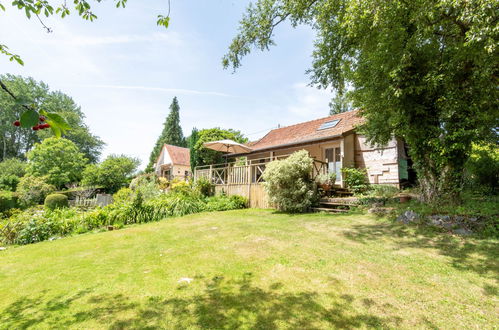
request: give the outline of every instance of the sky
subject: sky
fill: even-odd
[[[167,0],[130,0],[125,9],[116,9],[111,0],[94,4],[93,12],[99,17],[93,22],[84,21],[74,13],[64,19],[54,17],[43,21],[54,31],[48,34],[34,17],[30,21],[17,9],[6,4],[6,12],[0,12],[0,43],[8,45],[11,51],[20,55],[25,63],[24,67],[9,61],[7,57],[0,55],[0,72],[29,76],[48,84],[52,90],[59,90],[72,97],[86,115],[86,122],[92,131],[106,143],[102,157],[111,154],[124,154],[140,158],[144,168],[147,164],[149,155],[161,131],[173,97],[177,96],[180,107],[180,119],[184,134],[188,136],[194,126],[199,129],[217,127],[238,129],[251,140],[256,140],[278,125],[284,126],[327,116],[331,92],[308,86],[309,78],[305,71],[310,68],[314,34],[309,27],[292,28],[289,24],[278,27],[275,32],[276,46],[269,52],[255,51],[243,59],[242,66],[235,73],[222,67],[221,60],[237,30],[239,21],[249,1],[241,0],[213,0],[207,1],[171,0],[171,20],[168,29],[156,26],[156,16],[167,11]]]

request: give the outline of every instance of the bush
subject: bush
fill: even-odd
[[[126,202],[131,201],[134,195],[132,189],[128,188],[121,188],[120,190],[113,195],[113,202],[116,203],[122,203]]]
[[[86,167],[83,173],[82,184],[89,186],[96,186],[103,187],[107,193],[114,193],[120,189],[129,185],[132,177],[141,161],[137,159],[123,155],[110,155],[101,163],[97,165],[93,164]]]
[[[230,196],[222,195],[217,196],[206,198],[206,202],[205,211],[222,211],[247,208],[248,200],[242,196],[234,195]]]
[[[129,186],[135,194],[141,192],[143,199],[148,200],[154,198],[161,194],[162,192],[160,188],[160,182],[157,176],[153,172],[148,174],[144,174],[140,175],[133,179]]]
[[[194,184],[195,189],[203,196],[208,197],[213,196],[215,193],[215,185],[210,182],[207,178],[201,177],[196,180]]]
[[[486,193],[499,193],[499,147],[496,145],[487,144],[481,145],[474,144],[472,148],[472,153],[466,164],[467,180],[467,185],[471,187],[474,190],[480,190]]]
[[[318,184],[330,185],[334,185],[336,181],[336,173],[330,173],[326,174],[319,174],[315,179],[315,180],[317,183]]]
[[[17,200],[17,196],[16,194],[9,191],[0,191],[0,213],[2,213],[14,208],[18,206]]]
[[[0,190],[15,191],[19,182],[21,177],[25,176],[26,167],[26,163],[18,159],[13,158],[9,159],[0,162]]]
[[[49,137],[45,139],[40,143],[35,144],[34,148],[27,153],[28,162],[27,173],[33,176],[39,177],[46,176],[46,182],[61,188],[67,184],[79,181],[87,160],[77,147],[72,141],[62,138]]]
[[[58,209],[61,208],[67,208],[69,205],[67,196],[63,194],[49,194],[45,199],[44,204],[47,209],[52,210]]]
[[[21,204],[26,207],[41,204],[44,200],[47,195],[55,191],[57,189],[52,185],[46,182],[46,177],[40,177],[26,176],[21,179],[17,188],[18,197]]]
[[[269,197],[270,202],[281,211],[290,212],[303,212],[309,209],[312,205],[315,199],[315,189],[314,184],[310,177],[313,166],[313,159],[309,156],[307,151],[302,150],[294,153],[286,159],[273,161],[268,164],[263,174],[265,189]]]
[[[347,188],[349,188],[353,193],[357,194],[365,192],[369,188],[369,184],[367,180],[367,173],[366,169],[354,168],[342,168],[343,180]]]
[[[393,198],[396,194],[398,194],[400,190],[396,187],[395,186],[387,185],[374,184],[370,186],[369,195],[377,197],[389,198]]]

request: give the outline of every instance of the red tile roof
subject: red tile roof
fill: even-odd
[[[293,125],[272,130],[258,141],[254,142],[249,145],[253,150],[253,152],[260,150],[273,148],[285,145],[290,145],[303,143],[311,141],[325,139],[340,135],[355,128],[359,124],[363,123],[363,118],[358,115],[358,110],[355,110],[346,112],[314,120]],[[340,120],[334,127],[326,129],[318,130],[321,125],[332,120]]]
[[[167,144],[164,145],[164,146],[168,152],[174,165],[183,165],[190,166],[190,150],[187,148],[180,147]]]

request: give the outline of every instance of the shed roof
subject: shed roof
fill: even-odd
[[[174,165],[183,165],[190,166],[190,149],[176,146],[167,144],[164,144],[164,147],[167,151]]]

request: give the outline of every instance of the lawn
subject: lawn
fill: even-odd
[[[0,251],[0,329],[36,328],[114,328],[258,328],[262,329],[285,328],[305,329],[324,328],[493,328],[499,325],[498,293],[499,243],[493,240],[478,240],[428,232],[414,227],[405,227],[364,214],[335,215],[317,214],[287,215],[265,210],[242,210],[214,213],[204,213],[131,227],[116,231],[87,234]]]

